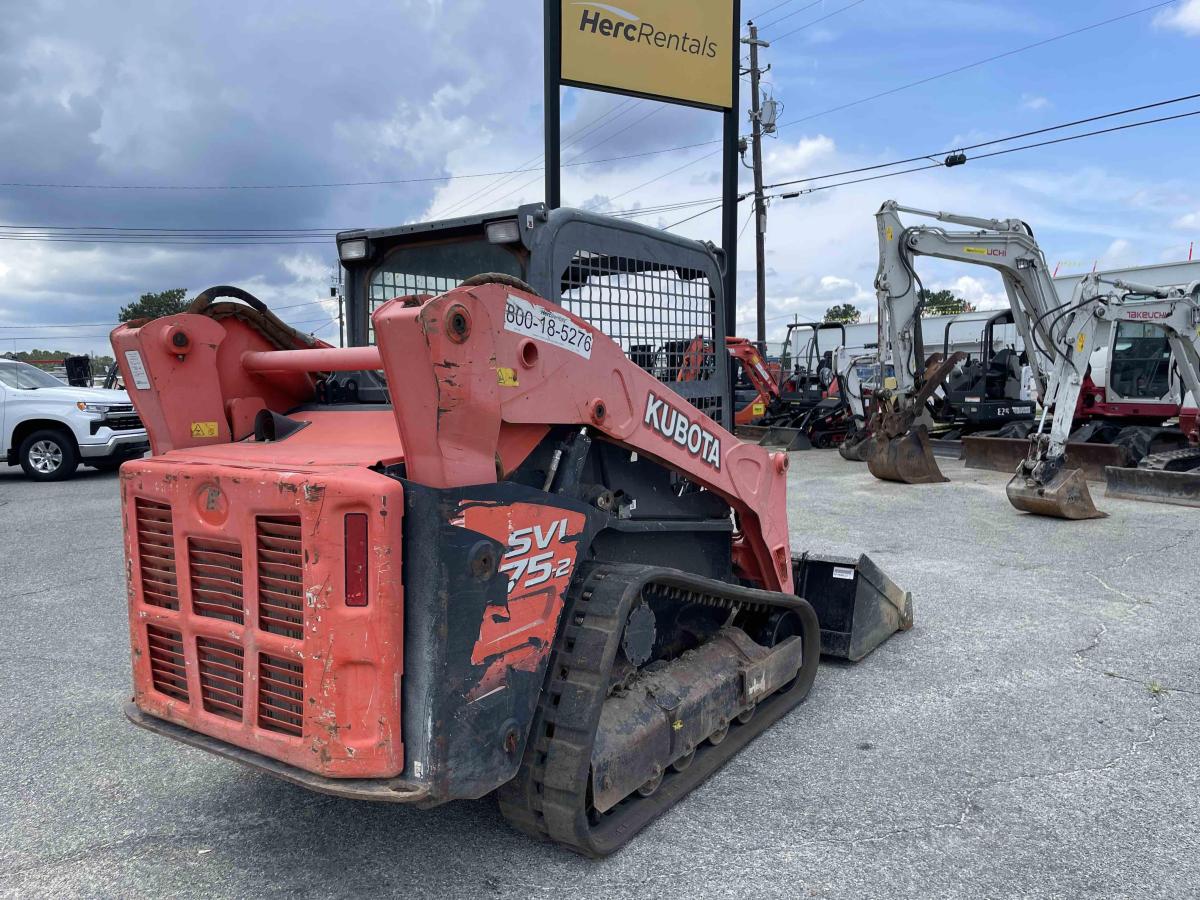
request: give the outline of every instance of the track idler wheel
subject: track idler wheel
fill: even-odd
[[[1006,486],[1006,493],[1011,504],[1017,509],[1033,514],[1071,520],[1078,520],[1107,517],[1106,513],[1098,510],[1095,506],[1082,471],[1078,469],[1061,468],[1045,485],[1026,475],[1023,466]]]
[[[913,484],[943,483],[949,480],[942,474],[934,456],[926,427],[922,425],[914,425],[907,433],[889,440],[884,434],[875,434],[867,441],[866,460],[870,473],[881,480]]]

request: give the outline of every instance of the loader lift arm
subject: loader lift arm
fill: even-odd
[[[1031,436],[1029,453],[1005,489],[1012,505],[1021,510],[1070,519],[1098,518],[1107,515],[1095,508],[1081,471],[1065,467],[1067,442],[1074,418],[1076,406],[1099,329],[1112,322],[1124,321],[1155,324],[1164,330],[1185,388],[1200,397],[1200,284],[1163,288],[1116,280],[1108,281],[1094,274],[1084,278],[1077,291],[1075,304],[1063,313],[1065,323],[1056,342],[1049,344],[1057,349],[1055,365],[1050,369],[1038,431]],[[1101,285],[1106,283],[1125,293],[1105,292]],[[1049,410],[1054,410],[1049,431],[1044,431]]]

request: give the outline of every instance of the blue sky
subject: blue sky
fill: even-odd
[[[0,18],[0,182],[217,186],[457,176],[536,165],[541,151],[541,4],[535,0],[427,0],[173,4],[27,1]],[[1194,64],[1200,44],[1200,0],[1185,0],[883,98],[812,118],[821,111],[1150,5],[1152,0],[1070,2],[914,0],[843,0],[795,0],[764,16],[766,40],[835,12],[764,50],[774,94],[785,103],[784,128],[768,146],[767,180],[804,177],[953,147],[1198,91]],[[874,210],[892,196],[912,206],[1027,220],[1062,270],[1181,259],[1200,236],[1200,193],[1195,172],[1199,117],[943,170],[843,188],[773,205],[768,245],[770,317],[817,316],[836,301],[873,308]],[[113,321],[119,306],[148,290],[235,282],[288,309],[289,320],[331,336],[329,304],[319,304],[334,257],[332,244],[204,248],[0,241],[0,351],[41,346],[104,350],[104,328],[11,327]],[[392,186],[256,191],[149,191],[0,187],[0,223],[27,225],[338,228],[396,224],[453,211],[476,211],[541,199],[541,178],[534,172],[482,191],[497,179],[467,179]],[[593,93],[569,91],[565,99],[564,135],[608,116],[563,156],[599,159],[710,140],[720,134],[717,115]],[[603,212],[719,194],[718,161],[702,148],[572,169],[564,176],[564,201]],[[926,284],[954,288],[978,303],[998,303],[999,283],[974,269],[929,266]],[[715,212],[679,227],[694,237],[718,239],[720,218]],[[750,304],[752,246],[747,232],[740,255],[744,307]],[[775,5],[778,0],[746,2],[746,17]],[[642,219],[665,226],[693,211]],[[1196,101],[1136,118],[1200,108]]]

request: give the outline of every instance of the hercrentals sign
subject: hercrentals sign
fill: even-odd
[[[600,87],[726,110],[733,105],[732,80],[736,48],[733,42],[733,0],[618,0],[614,3],[585,0],[562,0],[562,81],[583,86]]]

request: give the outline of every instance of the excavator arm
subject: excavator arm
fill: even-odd
[[[1056,362],[1047,320],[1062,307],[1048,271],[1045,258],[1028,224],[1016,219],[987,219],[919,209],[887,201],[876,214],[879,249],[879,264],[875,284],[878,302],[880,363],[892,366],[894,381],[878,393],[871,442],[865,453],[869,468],[878,478],[916,483],[944,481],[932,454],[924,427],[916,424],[927,400],[948,376],[961,357],[926,356],[921,336],[922,283],[913,263],[916,256],[926,256],[984,266],[1000,273],[1016,325],[1028,350],[1040,393],[1046,392],[1046,374]],[[967,231],[950,231],[934,225],[905,226],[899,214],[906,213],[965,227]]]

